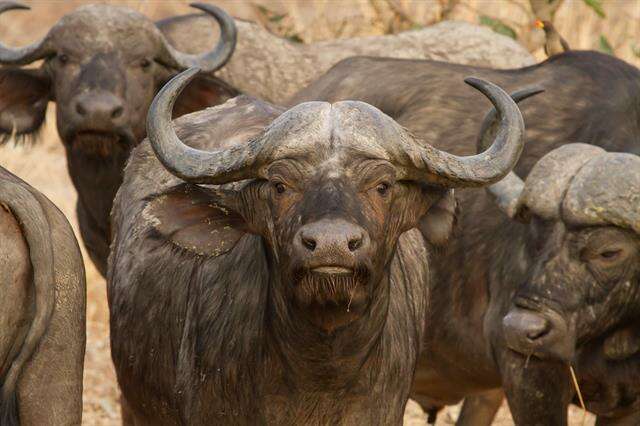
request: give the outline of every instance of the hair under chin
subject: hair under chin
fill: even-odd
[[[84,156],[96,159],[109,159],[120,156],[127,152],[131,149],[130,143],[128,142],[127,137],[119,135],[115,133],[99,132],[86,132],[74,136],[71,142],[72,149],[80,153]]]
[[[353,306],[360,305],[366,301],[367,295],[369,275],[365,270],[358,269],[352,274],[332,274],[316,273],[309,271],[296,275],[299,277],[294,282],[294,293],[297,300],[300,304],[307,306],[311,305],[322,306],[330,304],[336,306],[340,305]]]

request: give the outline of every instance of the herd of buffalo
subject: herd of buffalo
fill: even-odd
[[[496,47],[495,62],[463,64],[429,59],[430,37],[422,43],[418,32],[302,47],[233,18],[212,4],[191,5],[203,12],[156,22],[128,8],[101,4],[81,7],[60,19],[41,40],[19,49],[0,44],[0,142],[38,137],[49,101],[56,103],[56,127],[65,149],[69,173],[78,195],[77,214],[83,243],[96,268],[107,278],[112,357],[120,387],[123,425],[401,425],[408,398],[416,399],[434,423],[439,409],[464,400],[457,425],[489,426],[505,397],[517,425],[566,425],[569,404],[583,405],[597,416],[597,425],[640,425],[640,70],[617,58],[593,51],[550,51],[547,61],[506,69],[513,46]],[[67,219],[47,198],[14,175],[0,167],[0,426],[81,424],[86,292],[82,255]],[[0,13],[27,7],[17,2],[2,1]]]

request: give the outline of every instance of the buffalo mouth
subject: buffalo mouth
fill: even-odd
[[[95,157],[103,159],[109,158],[124,152],[128,152],[134,144],[133,138],[128,132],[87,130],[83,130],[75,133],[71,138],[71,146],[74,151],[78,151],[89,157]]]
[[[353,269],[339,266],[322,266],[311,269],[312,273],[324,274],[343,275],[349,275],[354,273]]]
[[[339,308],[347,311],[358,310],[366,303],[367,298],[368,278],[369,274],[365,268],[354,268],[341,265],[320,265],[298,271],[296,275],[294,290],[297,301],[304,306],[314,306],[329,309]]]

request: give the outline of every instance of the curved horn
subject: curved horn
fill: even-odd
[[[487,192],[491,195],[498,207],[503,211],[511,218],[515,218],[518,211],[518,204],[524,185],[523,180],[519,178],[515,172],[510,171],[503,179],[487,188]],[[495,136],[498,128],[497,111],[493,107],[485,116],[476,144],[477,152],[482,152]],[[535,95],[544,92],[544,89],[536,87],[517,91],[509,95],[516,103]]]
[[[221,9],[213,5],[198,3],[192,3],[190,6],[200,10],[211,16],[217,21],[220,28],[220,39],[215,47],[212,51],[198,55],[184,53],[175,49],[161,33],[160,35],[162,44],[159,61],[168,66],[181,70],[189,68],[197,67],[206,72],[212,72],[222,67],[231,57],[234,51],[237,39],[237,30],[234,19]]]
[[[173,174],[188,182],[206,184],[222,184],[249,178],[257,176],[253,166],[258,150],[257,141],[251,141],[246,144],[241,144],[225,149],[221,149],[214,151],[204,151],[192,148],[184,144],[176,134],[171,121],[173,108],[175,101],[182,91],[200,70],[196,68],[192,68],[176,76],[165,85],[156,96],[149,110],[147,118],[147,134],[154,152],[162,164]]]
[[[486,114],[483,120],[476,144],[476,152],[480,153],[486,150],[486,148],[496,135],[499,122],[497,119],[497,112],[495,106]],[[516,103],[538,94],[544,92],[544,89],[537,87],[531,87],[513,92],[510,96]]]
[[[48,35],[39,41],[27,46],[19,48],[11,48],[0,43],[0,64],[9,65],[25,65],[37,60],[45,57],[52,53],[52,49],[48,45]],[[0,2],[0,14],[6,11],[13,10],[30,10],[30,7],[27,6],[20,3],[8,1],[9,2]]]
[[[456,156],[429,146],[418,146],[420,163],[414,171],[417,180],[425,180],[429,183],[447,187],[475,187],[484,186],[494,183],[504,177],[515,165],[522,151],[524,143],[524,123],[520,112],[515,102],[500,88],[492,83],[477,78],[469,77],[464,81],[482,93],[493,103],[499,114],[500,124],[493,143],[486,152],[470,156]],[[424,175],[424,169],[429,170],[427,176]]]

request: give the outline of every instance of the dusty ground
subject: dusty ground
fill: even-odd
[[[338,35],[345,36],[382,33],[392,29],[406,27],[408,16],[415,23],[428,22],[442,13],[442,6],[447,0],[414,2],[404,0],[394,1],[355,1],[347,7],[335,8],[331,0],[322,0],[312,3],[296,0],[270,2],[262,0],[255,3],[265,4],[278,13],[286,12],[287,16],[276,30],[308,40],[322,39]],[[120,420],[117,385],[110,359],[108,335],[108,313],[104,280],[98,274],[91,263],[87,259],[88,295],[88,338],[85,368],[84,423],[88,425],[118,425]],[[52,107],[44,131],[36,146],[16,147],[10,144],[0,149],[0,164],[15,173],[40,190],[62,209],[77,230],[77,224],[74,209],[76,195],[67,174],[64,153],[55,129]],[[631,47],[640,41],[640,0],[622,0],[605,4],[608,19],[601,20],[585,7],[582,1],[568,1],[559,9],[556,24],[573,47],[590,48],[597,46],[599,34],[605,33],[619,56],[640,66],[640,58],[632,54]],[[85,1],[25,1],[33,7],[33,12],[13,13],[10,20],[0,17],[0,40],[7,43],[23,44],[41,36],[61,16]],[[459,3],[450,16],[454,18],[476,21],[479,8],[485,13],[508,18],[519,32],[529,32],[525,2],[508,0],[494,1],[467,0]],[[151,2],[120,1],[116,3],[134,7],[157,19],[176,13],[186,13],[189,9],[183,1]],[[264,14],[247,2],[227,0],[217,2],[237,16],[248,18],[264,18]],[[405,424],[416,426],[425,424],[425,417],[416,404],[409,404]],[[452,424],[457,414],[457,407],[452,407],[439,416],[439,425]],[[495,425],[513,425],[505,405],[496,419]],[[573,409],[571,415],[572,425],[582,425],[582,412]],[[535,51],[536,43],[534,34],[524,41]],[[593,425],[593,419],[589,416],[584,424]],[[331,14],[324,11],[331,7]]]

